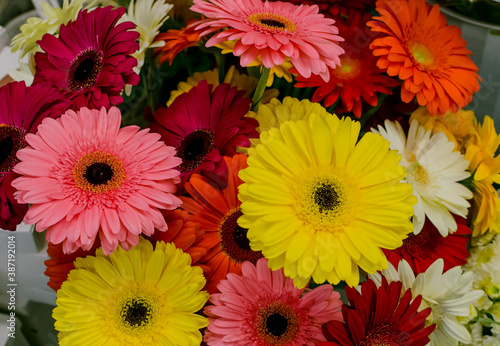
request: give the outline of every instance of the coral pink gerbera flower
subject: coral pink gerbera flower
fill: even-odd
[[[125,12],[125,8],[113,9],[109,6],[102,8],[97,8],[89,12],[85,10],[80,12],[77,19],[61,26],[58,38],[47,33],[38,43],[44,52],[35,53],[36,73],[33,82],[47,81],[61,90],[65,91],[68,97],[72,99],[73,108],[77,110],[81,107],[100,109],[102,107],[108,108],[113,105],[117,105],[123,102],[121,94],[125,84],[137,85],[140,77],[132,70],[137,64],[137,59],[129,55],[136,51],[139,46],[136,40],[139,36],[138,32],[129,30],[135,28],[135,24],[131,22],[116,23]]]
[[[334,68],[340,64],[339,56],[344,52],[337,43],[343,40],[338,34],[338,30],[333,19],[324,17],[319,11],[318,6],[297,6],[291,3],[256,0],[212,0],[208,1],[200,0],[194,0],[191,10],[201,13],[208,18],[197,22],[197,30],[205,29],[200,35],[204,35],[222,29],[227,29],[216,34],[207,41],[206,46],[210,47],[229,40],[237,40],[233,50],[233,54],[241,57],[241,66],[247,66],[259,56],[264,66],[270,68],[276,65],[281,65],[288,56],[292,64],[302,76],[308,77],[312,74],[320,75],[327,82],[329,78],[329,67]]]
[[[346,287],[346,292],[350,305],[343,305],[343,321],[329,321],[323,331],[329,342],[320,342],[317,346],[331,346],[380,345],[403,346],[407,345],[418,346],[424,346],[429,344],[429,336],[435,328],[435,324],[426,327],[426,318],[431,312],[431,307],[418,312],[422,299],[420,294],[413,300],[411,290],[407,290],[401,296],[402,282],[396,281],[389,283],[382,277],[382,284],[378,289],[372,280],[364,281],[361,286],[361,293],[354,288]]]
[[[365,23],[372,17],[368,13],[363,16],[354,12],[346,20],[340,19],[337,23],[340,34],[346,40],[339,45],[347,52],[340,56],[341,66],[330,70],[330,80],[326,83],[318,76],[312,75],[308,78],[299,75],[295,87],[317,87],[311,99],[314,103],[323,100],[325,107],[333,105],[340,98],[343,104],[335,109],[337,113],[353,112],[357,118],[361,118],[363,102],[375,107],[378,102],[378,93],[392,94],[391,88],[400,85],[398,81],[388,76],[376,66],[377,59],[370,50],[369,45],[376,33],[362,34],[366,32],[370,33]],[[359,35],[364,35],[362,41]]]
[[[208,174],[221,169],[222,155],[233,156],[236,152],[236,147],[250,147],[250,142],[249,138],[258,137],[256,129],[258,125],[257,121],[245,116],[250,109],[251,100],[244,96],[244,90],[238,91],[236,87],[231,88],[229,84],[225,83],[219,85],[214,89],[205,81],[200,81],[200,83],[189,91],[177,97],[168,109],[163,108],[158,110],[154,115],[155,121],[151,126],[152,130],[161,134],[163,142],[176,148],[178,157],[182,158],[182,163],[179,167],[181,174],[181,187],[186,182],[191,174],[204,172]]]
[[[0,88],[0,228],[13,231],[22,220],[28,208],[27,204],[19,204],[14,197],[15,190],[10,183],[18,176],[12,170],[18,160],[16,153],[27,145],[25,138],[26,134],[36,132],[37,127],[44,118],[49,117],[53,118],[59,116],[66,111],[69,106],[69,102],[63,99],[59,92],[45,83],[28,87],[22,82],[12,82]]]
[[[158,134],[150,134],[147,129],[140,131],[138,125],[120,128],[121,114],[115,106],[107,112],[103,107],[100,111],[83,108],[76,113],[70,110],[57,119],[45,119],[39,127],[36,135],[28,134],[26,140],[30,146],[18,151],[19,162],[13,170],[21,176],[11,183],[18,190],[15,195],[18,202],[32,204],[23,221],[36,226],[36,232],[46,231],[46,240],[56,244],[63,242],[63,252],[70,253],[80,247],[84,250],[90,250],[98,234],[105,254],[110,254],[120,244],[127,249],[139,243],[139,234],[151,235],[156,228],[163,231],[168,227],[159,209],[174,209],[180,205],[180,199],[173,195],[176,189],[175,183],[179,181],[179,172],[174,168],[181,162],[175,155],[175,149],[162,143]]]
[[[270,270],[267,265],[267,259],[263,258],[254,265],[249,262],[242,263],[242,276],[231,273],[217,286],[220,292],[210,295],[210,302],[214,305],[208,305],[204,311],[209,317],[209,323],[205,336],[205,340],[209,346],[214,345],[222,346],[227,345],[252,346],[285,345],[293,346],[314,345],[320,341],[325,341],[321,328],[322,324],[332,320],[338,321],[342,320],[341,312],[342,304],[339,293],[334,291],[332,285],[322,285],[311,290],[304,294],[304,289],[299,289],[294,286],[292,279],[285,277],[282,269],[274,271]]]

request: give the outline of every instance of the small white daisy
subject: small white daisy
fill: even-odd
[[[470,306],[483,296],[484,292],[480,290],[472,290],[473,276],[471,272],[462,273],[461,267],[457,266],[443,273],[444,263],[442,259],[438,259],[424,272],[415,277],[410,265],[405,260],[401,260],[397,270],[389,263],[388,269],[380,273],[368,275],[379,287],[381,283],[381,275],[385,277],[388,282],[401,281],[403,285],[403,291],[410,289],[414,298],[422,294],[422,302],[419,311],[429,307],[433,310],[427,319],[427,324],[436,324],[436,328],[430,337],[430,346],[457,346],[459,341],[466,344],[471,342],[471,336],[468,330],[459,321],[457,317],[468,317],[470,312]]]
[[[472,192],[458,181],[470,177],[470,172],[466,171],[469,163],[462,154],[454,150],[454,143],[449,141],[443,133],[437,133],[433,135],[422,126],[418,125],[417,120],[411,123],[407,137],[399,123],[385,120],[385,128],[379,125],[378,131],[372,128],[372,132],[379,133],[391,143],[390,148],[399,152],[402,156],[400,164],[406,168],[407,172],[406,181],[412,185],[418,201],[414,208],[413,222],[415,235],[419,233],[424,225],[426,216],[444,237],[457,230],[457,224],[451,213],[461,216],[466,217],[470,203],[466,200],[472,198]]]

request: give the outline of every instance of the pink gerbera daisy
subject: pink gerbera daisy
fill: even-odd
[[[180,205],[180,199],[173,195],[176,190],[175,183],[179,181],[178,171],[174,169],[181,161],[175,155],[175,150],[161,142],[159,134],[150,134],[147,129],[140,131],[138,125],[120,128],[121,114],[115,106],[107,112],[103,107],[100,111],[83,108],[76,113],[70,110],[57,119],[45,119],[39,127],[36,135],[28,134],[26,140],[30,146],[18,151],[19,162],[13,170],[22,176],[13,181],[12,185],[18,190],[15,195],[18,202],[32,204],[24,219],[27,224],[35,224],[38,232],[46,231],[46,240],[56,244],[63,242],[63,252],[70,253],[80,247],[84,250],[90,250],[98,234],[105,254],[110,254],[120,243],[124,249],[139,243],[139,234],[151,235],[156,228],[162,231],[167,230],[167,224],[159,209],[174,209]]]
[[[139,46],[136,40],[139,36],[138,32],[128,30],[136,28],[134,23],[130,22],[117,23],[126,10],[122,7],[114,9],[110,7],[97,8],[89,12],[85,10],[80,12],[77,19],[61,26],[58,38],[47,33],[38,43],[44,51],[35,54],[36,71],[34,82],[47,81],[67,93],[67,97],[71,98],[75,110],[84,107],[100,109],[102,107],[108,108],[113,105],[117,105],[123,102],[121,94],[125,84],[137,85],[140,77],[132,70],[137,64],[137,59],[129,55],[136,51]]]
[[[344,40],[338,35],[338,28],[334,26],[335,20],[328,18],[321,14],[317,5],[309,6],[305,5],[299,6],[290,3],[280,2],[270,2],[259,0],[209,0],[194,0],[191,10],[201,13],[208,18],[197,22],[197,30],[205,29],[200,35],[204,35],[222,29],[227,29],[216,34],[207,41],[206,46],[210,47],[231,40],[237,40],[233,49],[233,54],[241,57],[241,66],[246,66],[260,56],[264,66],[270,68],[276,65],[281,65],[288,56],[291,62],[301,75],[308,77],[312,74],[321,75],[326,82],[329,78],[329,67],[334,68],[340,64],[339,56],[345,51],[336,43]]]
[[[250,345],[256,346],[283,345],[295,346],[312,345],[325,340],[321,330],[322,324],[332,320],[342,321],[341,311],[342,305],[339,292],[334,292],[332,285],[322,285],[303,294],[305,290],[294,287],[292,279],[285,277],[282,269],[273,271],[268,268],[267,259],[263,258],[254,265],[249,262],[243,262],[241,275],[230,273],[218,286],[220,293],[212,294],[209,301],[213,304],[205,307],[205,312],[209,317],[209,324],[204,338],[208,345],[237,345],[241,346]]]
[[[25,135],[29,133],[34,133],[42,120],[47,117],[56,117],[65,112],[69,104],[56,89],[44,84],[27,87],[24,82],[12,82],[0,88],[0,215],[0,228],[13,231],[22,220],[28,208],[27,204],[18,204],[14,197],[15,190],[10,183],[18,176],[11,170],[19,160],[16,155],[17,151],[26,146]]]
[[[259,136],[256,130],[258,123],[253,119],[245,117],[251,106],[251,100],[243,96],[244,90],[238,91],[236,87],[230,88],[230,84],[224,83],[219,85],[212,92],[212,85],[208,85],[206,81],[201,81],[198,85],[177,97],[168,109],[162,108],[153,115],[156,122],[151,125],[152,130],[161,134],[163,142],[176,148],[178,157],[182,158],[182,163],[179,167],[181,174],[181,185],[182,187],[192,173],[205,173],[209,174],[221,167],[223,155],[232,156],[236,153],[236,147],[250,147],[250,138]]]

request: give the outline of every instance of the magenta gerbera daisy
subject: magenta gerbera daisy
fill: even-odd
[[[15,195],[18,202],[32,204],[23,221],[36,226],[36,232],[46,231],[46,240],[56,244],[63,242],[64,253],[74,252],[79,247],[90,250],[98,234],[105,254],[110,254],[120,244],[127,249],[139,243],[139,234],[151,235],[156,229],[164,231],[168,228],[160,209],[174,209],[180,205],[180,199],[173,195],[176,190],[175,183],[179,181],[179,172],[175,169],[182,161],[175,156],[175,149],[162,143],[158,134],[150,134],[148,129],[140,131],[138,125],[120,128],[121,114],[115,106],[107,112],[103,107],[100,111],[82,108],[77,112],[70,110],[57,119],[45,119],[38,128],[38,133],[25,135],[29,146],[18,151],[19,162],[13,170],[21,176],[11,183],[18,190]]]
[[[67,97],[72,99],[75,111],[82,107],[99,108],[103,107],[108,108],[113,105],[117,105],[123,102],[121,94],[125,84],[137,85],[140,77],[132,70],[137,64],[137,59],[129,55],[136,51],[139,46],[136,40],[139,36],[138,32],[130,30],[135,28],[135,24],[131,22],[117,23],[126,10],[122,7],[113,9],[109,6],[103,8],[99,7],[91,11],[84,10],[80,12],[77,19],[61,26],[58,38],[53,35],[47,34],[38,42],[44,52],[35,53],[36,73],[34,79],[34,84],[45,80],[67,93]]]
[[[270,68],[276,65],[281,65],[288,56],[291,62],[301,75],[308,77],[312,74],[320,75],[327,82],[329,78],[329,67],[334,68],[340,64],[339,56],[345,51],[337,43],[344,40],[338,35],[338,28],[334,25],[335,20],[326,17],[320,13],[317,5],[310,6],[306,5],[298,6],[291,3],[256,0],[212,0],[208,1],[200,0],[194,0],[191,10],[201,13],[208,18],[196,23],[198,30],[204,30],[200,35],[204,35],[222,29],[226,29],[212,36],[206,43],[207,48],[229,40],[237,40],[233,49],[233,54],[241,57],[241,66],[247,66],[259,56],[264,66]]]
[[[188,92],[177,97],[168,109],[162,108],[153,115],[156,122],[151,125],[152,130],[161,134],[163,142],[176,148],[178,157],[182,158],[182,163],[179,167],[181,174],[181,187],[186,182],[192,173],[205,173],[217,171],[223,163],[222,156],[233,156],[236,152],[236,147],[250,147],[250,138],[259,137],[256,129],[258,125],[257,121],[245,116],[250,109],[251,100],[243,96],[245,92],[225,83],[221,84],[214,89],[206,81],[202,81]]]
[[[382,284],[378,289],[372,280],[365,281],[361,286],[361,294],[355,288],[345,287],[350,306],[344,305],[342,309],[343,321],[334,320],[328,322],[323,330],[328,342],[320,342],[317,346],[327,346],[331,345],[344,346],[367,345],[380,345],[403,346],[407,345],[418,346],[426,346],[429,342],[429,336],[435,328],[435,324],[426,327],[426,318],[431,312],[431,308],[426,308],[419,312],[417,311],[422,301],[422,296],[418,296],[412,300],[411,290],[406,290],[401,298],[402,282],[396,281],[389,283],[382,277]]]
[[[237,345],[241,346],[250,345],[258,346],[285,345],[293,346],[314,345],[318,342],[325,340],[321,330],[322,324],[332,320],[338,321],[342,320],[341,312],[342,304],[339,293],[334,291],[332,285],[322,285],[304,293],[304,289],[298,289],[293,284],[293,280],[284,276],[283,269],[272,271],[268,268],[267,259],[263,258],[258,260],[255,266],[249,262],[242,263],[242,276],[232,273],[228,274],[226,279],[221,281],[218,286],[220,293],[210,295],[210,301],[213,305],[207,306],[204,311],[209,317],[209,324],[204,338],[208,345]]]
[[[56,89],[44,84],[27,87],[24,82],[12,82],[0,88],[0,228],[14,231],[23,218],[28,208],[27,204],[19,204],[14,197],[15,190],[10,183],[18,176],[11,170],[19,160],[16,155],[18,150],[26,146],[25,135],[29,133],[34,133],[42,120],[47,117],[56,117],[65,112],[69,104]]]

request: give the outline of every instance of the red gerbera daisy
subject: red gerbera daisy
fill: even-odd
[[[227,273],[241,273],[241,263],[249,261],[255,264],[258,259],[263,257],[261,253],[250,250],[249,241],[246,235],[247,230],[237,225],[237,220],[242,214],[240,208],[241,202],[237,199],[238,187],[242,182],[238,175],[239,171],[247,167],[245,154],[237,154],[231,158],[226,156],[222,158],[226,163],[228,171],[227,187],[221,189],[217,184],[205,177],[197,174],[192,175],[185,187],[191,197],[181,197],[183,203],[181,207],[190,213],[190,220],[197,221],[205,231],[204,239],[199,243],[208,249],[206,255],[201,258],[198,263],[210,267],[210,272],[206,275],[207,283],[207,289],[209,293],[215,292],[218,282],[225,278]]]
[[[137,85],[140,77],[132,71],[137,64],[137,59],[129,55],[136,51],[139,46],[136,40],[139,36],[138,32],[129,30],[135,28],[135,24],[129,22],[117,23],[126,10],[122,7],[114,9],[110,6],[102,8],[99,7],[89,12],[85,10],[80,12],[77,19],[61,26],[58,38],[47,33],[38,43],[45,53],[39,52],[35,54],[36,71],[34,82],[48,81],[59,89],[64,91],[71,100],[75,110],[84,107],[100,109],[102,107],[108,108],[113,105],[117,105],[123,102],[121,94],[125,84]]]
[[[368,345],[380,345],[403,346],[407,345],[418,346],[426,346],[429,342],[429,336],[435,328],[435,324],[426,327],[426,318],[432,312],[430,307],[417,312],[423,297],[419,295],[413,300],[411,290],[407,290],[401,298],[402,282],[395,281],[388,284],[386,279],[382,277],[382,284],[378,289],[372,280],[364,281],[361,286],[361,295],[355,288],[345,287],[350,306],[344,305],[342,310],[344,323],[335,320],[327,322],[323,332],[328,342],[318,342],[318,346],[336,345],[341,346]]]
[[[460,37],[461,33],[459,27],[447,25],[445,16],[440,11],[438,5],[430,6],[423,0],[379,0],[376,4],[376,9],[380,15],[367,24],[373,31],[381,33],[381,37],[375,39],[370,46],[373,50],[373,54],[378,57],[377,67],[387,71],[390,76],[398,76],[403,82],[403,87],[401,91],[401,99],[407,103],[416,98],[420,106],[426,106],[432,115],[438,114],[443,115],[449,110],[453,113],[466,106],[472,99],[473,93],[478,91],[480,78],[476,72],[478,69],[468,55],[472,54],[466,47],[466,41]]]
[[[319,13],[319,9],[316,5],[310,6],[305,5],[297,6],[291,3],[256,0],[194,0],[194,6],[190,9],[208,17],[195,24],[199,30],[204,29],[201,36],[222,29],[226,29],[212,36],[206,43],[207,48],[226,41],[237,40],[233,49],[233,54],[240,57],[241,66],[246,66],[260,56],[264,66],[268,68],[283,64],[287,56],[299,73],[307,77],[313,74],[321,75],[324,80],[329,80],[329,67],[333,68],[340,64],[339,56],[344,51],[338,46],[338,42],[344,40],[338,35],[338,29],[333,25],[335,21]]]
[[[346,21],[341,19],[337,23],[339,34],[346,40],[339,45],[345,50],[345,54],[340,56],[341,66],[330,70],[330,80],[325,83],[319,76],[313,75],[308,78],[299,75],[295,87],[318,87],[312,97],[312,102],[318,102],[324,99],[324,105],[327,107],[335,103],[341,96],[342,106],[336,108],[337,113],[353,112],[357,118],[361,117],[363,100],[372,106],[376,106],[378,102],[377,93],[392,94],[391,88],[400,85],[396,80],[385,75],[384,71],[376,66],[377,59],[372,53],[369,47],[370,42],[376,34],[364,37],[360,41],[360,33],[370,33],[365,23],[372,17],[367,13],[364,17],[354,12]]]
[[[68,101],[62,99],[62,95],[55,89],[45,83],[28,87],[22,82],[12,82],[0,88],[0,228],[13,231],[22,220],[28,208],[28,204],[19,204],[14,197],[15,190],[11,184],[14,179],[19,176],[11,170],[19,160],[16,155],[17,151],[27,146],[25,139],[26,133],[35,133],[38,126],[45,117],[55,118],[65,112],[69,105]]]
[[[168,60],[170,65],[171,65],[175,57],[183,50],[198,45],[201,39],[198,31],[189,26],[198,20],[194,19],[191,19],[185,28],[178,30],[171,29],[164,33],[160,33],[155,37],[155,41],[164,41],[165,45],[155,49],[155,54],[160,56],[159,61],[161,65]]]
[[[390,262],[396,269],[401,259],[405,259],[409,264],[416,275],[426,271],[429,266],[436,260],[440,258],[444,259],[444,272],[456,266],[461,266],[466,264],[469,253],[467,249],[468,237],[471,232],[464,218],[454,215],[458,227],[456,232],[443,237],[429,220],[426,220],[422,230],[418,235],[410,234],[407,238],[403,240],[403,244],[400,248],[393,250],[382,249]]]
[[[292,3],[296,5],[317,5],[322,13],[327,17],[336,16],[340,14],[349,15],[355,12],[361,13],[366,12],[368,6],[374,9],[376,0],[284,0],[284,2],[288,2]]]
[[[177,97],[168,109],[160,109],[154,114],[155,122],[151,126],[152,130],[160,134],[165,143],[176,148],[177,156],[182,159],[182,163],[179,167],[182,187],[192,173],[212,172],[220,167],[221,157],[225,155],[231,156],[236,153],[236,147],[250,147],[250,138],[258,137],[258,133],[255,129],[259,124],[253,119],[245,117],[251,106],[251,100],[243,96],[244,90],[238,91],[236,87],[231,88],[229,84],[225,83],[218,85],[212,92],[212,86],[203,80],[189,91]]]

